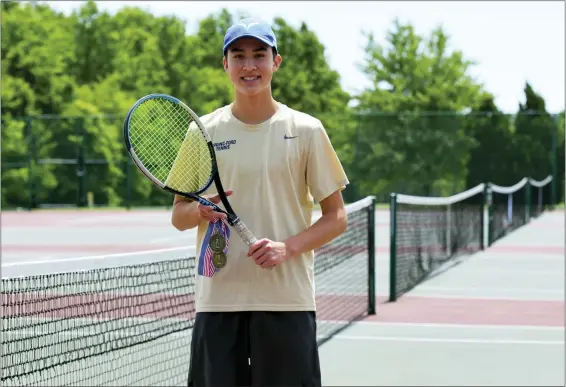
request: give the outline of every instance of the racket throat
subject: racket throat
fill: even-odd
[[[227,213],[227,223],[228,221],[229,225],[234,226],[237,221],[239,220],[238,216],[233,214]]]

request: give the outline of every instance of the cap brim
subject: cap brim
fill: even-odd
[[[253,38],[262,42],[273,48],[276,46],[266,39],[262,37],[250,34],[245,34],[235,38],[228,42],[225,46],[224,53],[226,53],[227,49],[233,44],[237,41],[243,38]]]

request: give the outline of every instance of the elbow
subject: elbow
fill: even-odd
[[[179,221],[177,215],[176,217],[174,212],[173,211],[171,218],[171,223],[173,227],[179,231],[184,231],[184,229]]]
[[[175,208],[174,208],[171,215],[171,223],[173,227],[179,231],[184,231],[188,229],[186,222],[183,221],[181,214],[179,214],[179,211],[175,211]]]
[[[345,210],[344,210],[339,213],[339,215],[336,223],[337,225],[337,236],[341,235],[347,230],[348,222],[347,214]]]

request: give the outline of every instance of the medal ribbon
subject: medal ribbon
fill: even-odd
[[[198,266],[198,274],[207,277],[211,277],[220,269],[214,266],[212,257],[214,253],[210,245],[210,240],[213,235],[218,234],[223,238],[226,243],[222,253],[227,254],[229,237],[230,237],[230,229],[225,223],[225,222],[215,217],[209,224],[201,247]]]

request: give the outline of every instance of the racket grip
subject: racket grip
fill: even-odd
[[[257,239],[242,221],[238,218],[233,224],[233,226],[239,235],[243,240],[246,244],[248,246],[249,246],[257,241]],[[275,268],[272,266],[267,268],[269,269],[267,270],[272,270]]]
[[[248,246],[249,246],[257,241],[257,239],[252,233],[239,218],[234,222],[233,226],[239,235],[246,244]]]

